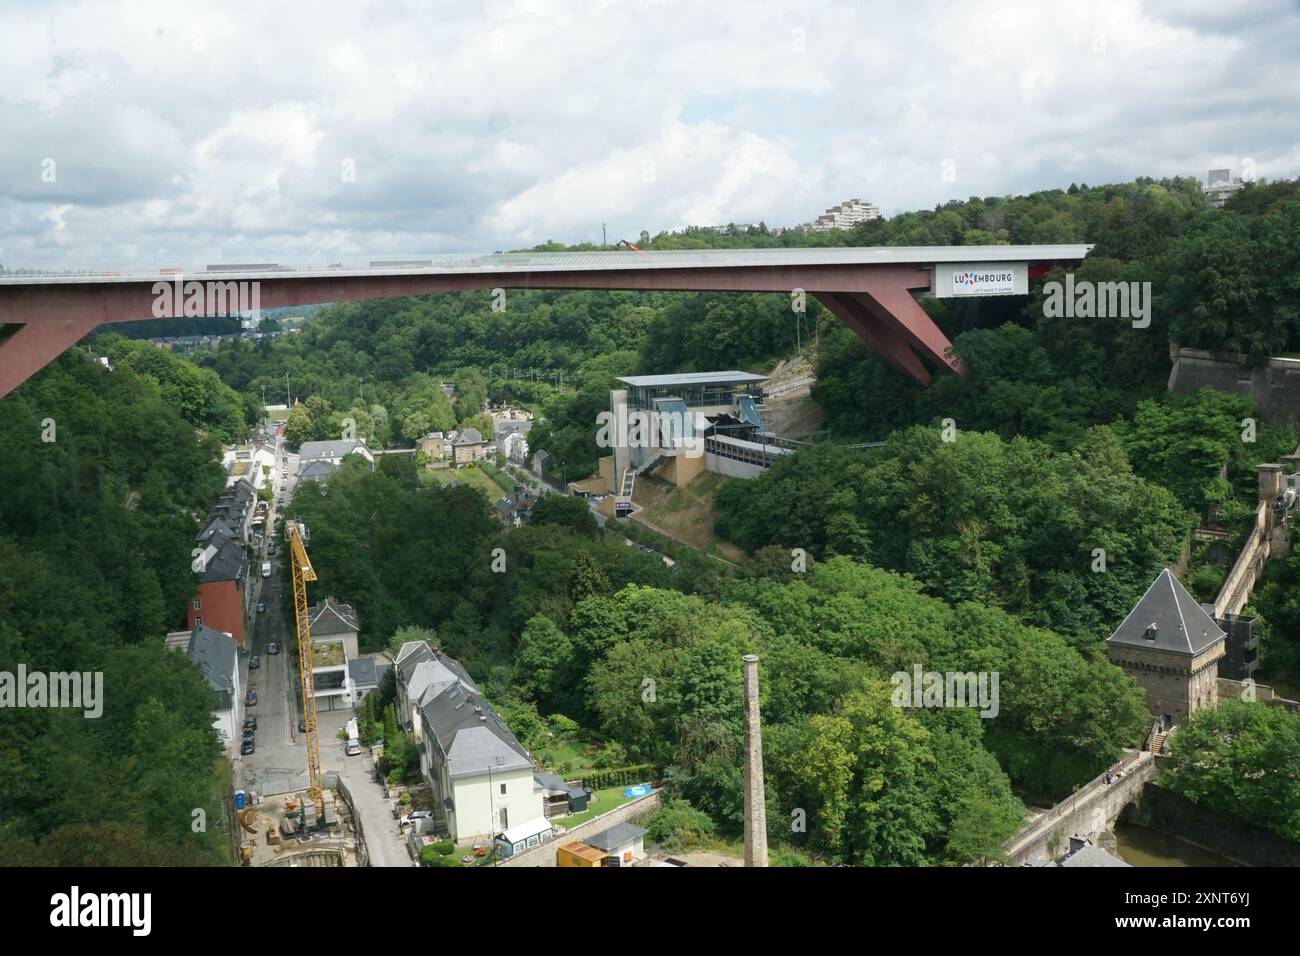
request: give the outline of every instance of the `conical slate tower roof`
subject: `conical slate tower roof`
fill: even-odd
[[[1111,644],[1173,652],[1190,656],[1197,655],[1223,638],[1225,633],[1189,593],[1169,570],[1165,568],[1107,642]]]

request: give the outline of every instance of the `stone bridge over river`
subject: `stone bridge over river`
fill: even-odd
[[[1013,838],[1006,851],[1012,865],[1022,865],[1036,859],[1050,859],[1060,856],[1067,850],[1070,836],[1077,834],[1092,837],[1111,828],[1127,804],[1138,801],[1146,784],[1155,777],[1157,770],[1156,756],[1150,752],[1125,751],[1123,776],[1115,778],[1108,786],[1104,774],[1095,778],[1032,822]]]

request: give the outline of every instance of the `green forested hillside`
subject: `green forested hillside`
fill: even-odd
[[[73,350],[0,402],[0,488],[0,670],[103,672],[103,713],[97,719],[66,709],[5,709],[0,724],[0,863],[15,865],[196,865],[229,862],[229,835],[216,830],[222,817],[217,763],[220,749],[210,718],[216,695],[184,656],[163,649],[162,635],[180,622],[194,584],[189,561],[197,519],[224,486],[216,438],[203,435],[184,419],[159,383],[120,363],[112,373]],[[193,832],[194,810],[207,813],[207,832]]]

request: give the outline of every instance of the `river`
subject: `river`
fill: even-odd
[[[1117,851],[1120,858],[1134,867],[1234,867],[1240,865],[1219,855],[1172,836],[1119,820],[1114,827],[1117,840]]]

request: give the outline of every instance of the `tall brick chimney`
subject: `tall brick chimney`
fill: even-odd
[[[750,867],[768,867],[765,802],[759,701],[758,656],[751,654],[743,656],[744,668],[745,702],[744,728],[745,736],[744,801],[744,826],[745,866]]]

